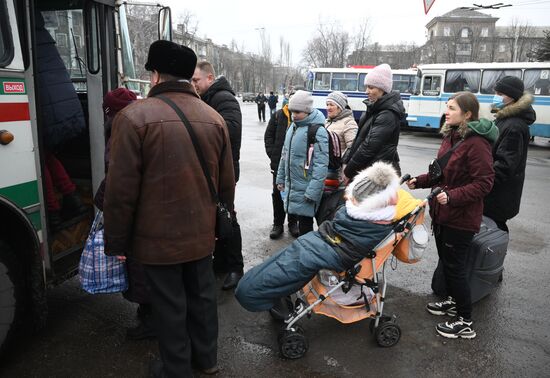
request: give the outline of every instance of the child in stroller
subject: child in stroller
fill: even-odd
[[[377,162],[357,175],[346,189],[346,204],[337,211],[333,220],[326,221],[321,224],[318,231],[313,231],[300,237],[290,245],[250,270],[244,275],[236,289],[235,295],[240,304],[249,311],[267,311],[280,303],[281,299],[299,291],[323,268],[339,272],[354,272],[357,263],[366,257],[372,258],[372,253],[381,242],[394,233],[394,223],[419,206],[420,201],[414,199],[406,192],[399,189],[399,178],[392,165],[382,162]],[[384,262],[378,261],[375,270]]]

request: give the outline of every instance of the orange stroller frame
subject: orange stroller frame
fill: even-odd
[[[386,261],[391,254],[397,252],[398,248],[408,248],[408,243],[401,243],[401,241],[409,242],[408,237],[415,225],[423,223],[424,219],[424,211],[429,200],[442,191],[438,188],[433,191],[409,213],[394,224],[392,232],[383,239],[380,243],[359,262],[350,269],[339,274],[338,283],[329,289],[320,282],[318,273],[298,294],[294,304],[287,297],[287,304],[294,309],[284,321],[285,325],[278,337],[279,349],[283,357],[291,359],[301,358],[307,352],[309,345],[304,330],[296,323],[304,317],[311,317],[312,312],[331,317],[343,323],[352,323],[368,318],[372,318],[369,327],[380,347],[390,347],[396,345],[402,334],[395,315],[389,316],[384,316],[383,311],[387,288],[385,269]],[[362,294],[364,285],[369,288],[376,294],[370,302],[363,293],[364,303],[350,306],[344,306],[335,301],[330,297],[338,290],[343,290],[346,294],[354,285],[361,285]],[[401,181],[406,182],[408,174]],[[380,281],[380,270],[382,269]]]

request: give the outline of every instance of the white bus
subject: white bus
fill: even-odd
[[[114,0],[0,0],[0,350],[5,349],[16,328],[24,324],[41,324],[45,321],[46,305],[45,289],[76,274],[80,257],[94,214],[92,197],[104,175],[104,146],[102,101],[106,92],[127,84],[133,76],[133,60],[125,13],[126,5]],[[45,149],[43,124],[50,113],[41,111],[45,99],[38,94],[39,76],[52,71],[39,71],[37,47],[39,37],[45,39],[44,29],[48,31],[55,43],[48,42],[63,63],[76,93],[84,114],[85,132],[54,152],[69,173],[87,210],[77,217],[66,220],[54,231],[51,226],[45,199]],[[167,38],[171,36],[169,7],[159,10],[159,36]],[[50,109],[54,112],[64,112],[54,104]]]
[[[414,94],[410,96],[407,121],[410,127],[418,127],[438,130],[444,122],[444,114],[447,101],[452,94],[461,91],[470,91],[476,95],[480,103],[480,117],[494,119],[490,112],[492,100],[494,95],[494,85],[501,78],[505,76],[516,76],[523,79],[525,86],[525,90],[534,95],[535,99],[533,106],[537,115],[536,121],[530,128],[531,136],[550,137],[550,62],[534,62],[532,63],[474,63],[436,64],[422,65],[418,67],[418,78]]]
[[[353,112],[356,119],[359,119],[361,115],[365,112],[366,107],[363,102],[367,97],[365,91],[364,81],[367,73],[375,67],[355,68],[315,68],[310,70],[307,75],[306,89],[312,92],[314,100],[314,107],[320,110],[326,115],[326,98],[331,91],[340,91],[346,94],[348,98],[348,103]],[[413,93],[417,71],[413,69],[405,70],[392,70],[393,76],[393,90],[398,90],[407,112],[409,97]]]

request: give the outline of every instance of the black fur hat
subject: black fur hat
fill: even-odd
[[[187,47],[170,41],[162,40],[157,40],[150,45],[147,61],[144,68],[149,71],[157,70],[160,73],[168,74],[186,79],[191,79],[194,73],[197,61],[197,57],[194,51]]]

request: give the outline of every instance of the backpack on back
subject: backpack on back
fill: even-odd
[[[342,159],[339,139],[338,135],[334,131],[326,130],[328,135],[329,147],[329,163],[328,168],[332,170],[337,170],[341,168],[342,163]],[[319,128],[324,126],[320,124],[316,124],[308,126],[307,139],[308,152],[307,155],[307,166],[309,166],[311,158],[313,151],[313,147],[316,141],[316,134]]]

